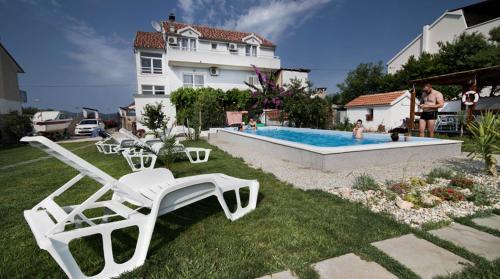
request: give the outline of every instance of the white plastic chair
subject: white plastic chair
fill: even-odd
[[[206,174],[175,179],[169,170],[162,168],[147,170],[126,175],[117,180],[64,148],[44,137],[23,137],[21,140],[39,148],[77,170],[79,173],[31,209],[24,211],[24,216],[32,231],[39,247],[49,252],[56,262],[70,278],[87,278],[72,255],[68,245],[72,240],[93,235],[100,235],[102,238],[105,266],[99,273],[91,278],[107,278],[114,277],[143,265],[145,260],[157,217],[211,196],[216,196],[227,218],[233,221],[254,210],[256,206],[259,187],[258,181],[240,179],[221,174]],[[111,237],[112,231],[137,226],[139,233],[133,256],[123,264],[114,262]],[[68,206],[60,206],[53,200],[70,188],[87,175],[103,186],[80,204]],[[235,190],[237,205],[237,209],[231,213],[222,193]],[[86,217],[83,211],[95,208],[105,208],[109,214],[91,218]],[[249,188],[249,200],[247,207],[242,207],[240,188]],[[110,200],[101,200],[108,191],[114,192]],[[119,216],[124,219],[117,221],[108,221],[109,218]],[[139,207],[133,210],[123,202],[128,202]],[[150,212],[145,214],[138,211],[143,208],[149,208]]]
[[[95,143],[96,146],[99,152],[105,154],[117,154],[125,150],[132,148],[134,148],[135,138],[131,138],[129,134],[125,134],[120,131],[119,134],[123,134],[126,138],[118,138],[115,134],[111,134],[110,137],[104,139]]]
[[[133,171],[139,171],[154,168],[157,157],[162,151],[164,145],[161,139],[150,137],[143,139],[137,137],[127,130],[122,128],[119,132],[134,140],[137,148],[145,146],[147,150],[140,152],[136,150],[129,149],[128,152],[122,152],[122,154]],[[174,153],[183,153],[186,155],[190,162],[194,164],[207,162],[211,153],[211,149],[200,148],[196,147],[186,147],[177,141],[175,145]]]

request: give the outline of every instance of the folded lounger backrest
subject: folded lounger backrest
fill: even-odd
[[[113,191],[120,196],[129,200],[135,201],[137,205],[151,206],[151,201],[135,191],[127,185],[121,183],[114,178],[88,162],[84,160],[70,151],[48,139],[42,136],[35,136],[33,137],[24,137],[19,141],[28,143],[33,146],[41,149],[50,155],[78,171],[81,175],[88,176],[104,186],[113,185]]]

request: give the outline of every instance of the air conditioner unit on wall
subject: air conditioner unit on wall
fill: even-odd
[[[236,43],[229,43],[228,47],[230,51],[237,51],[238,47]]]
[[[177,45],[178,43],[178,38],[176,37],[168,37],[168,44],[173,45]]]
[[[219,69],[216,67],[210,67],[209,70],[210,75],[214,76],[218,76],[219,74]]]

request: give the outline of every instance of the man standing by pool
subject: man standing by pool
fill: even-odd
[[[419,122],[419,136],[424,138],[426,126],[429,132],[429,137],[434,137],[434,128],[438,113],[438,109],[443,107],[444,103],[444,99],[442,93],[438,91],[433,89],[431,83],[426,83],[424,86],[422,95],[419,107],[422,111]]]

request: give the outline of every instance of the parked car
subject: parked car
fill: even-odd
[[[104,129],[106,127],[105,126],[102,121],[95,119],[82,119],[79,124],[76,125],[75,130],[75,135],[91,135],[94,130],[98,128]]]

